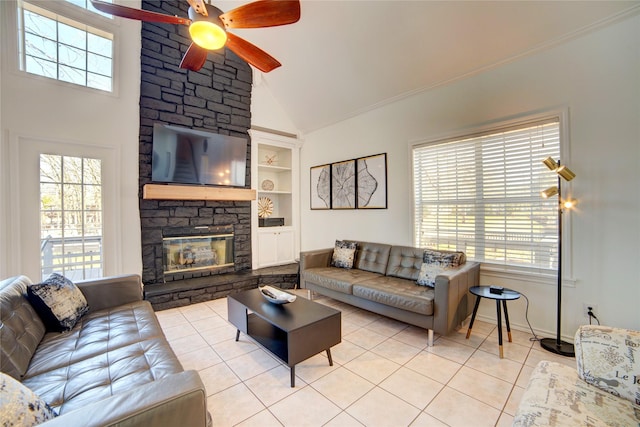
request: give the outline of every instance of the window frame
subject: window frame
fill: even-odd
[[[43,81],[52,84],[100,94],[107,96],[113,96],[118,97],[119,87],[119,42],[122,31],[120,20],[107,17],[66,1],[17,0],[13,2],[0,2],[0,7],[4,7],[7,18],[6,32],[2,35],[8,37],[3,46],[9,47],[3,53],[3,61],[10,66],[10,70],[27,78]],[[59,16],[61,22],[71,21],[82,26],[94,29],[98,35],[110,35],[112,42],[111,91],[109,91],[27,72],[24,65],[25,57],[23,42],[24,36],[21,12],[24,2],[44,10],[51,14]]]
[[[74,280],[85,280],[104,276],[104,260],[103,251],[104,233],[103,220],[105,209],[102,194],[104,185],[102,177],[103,167],[103,159],[83,156],[74,156],[46,153],[40,153],[40,173],[39,188],[40,210],[40,224],[41,252],[43,248],[44,233],[43,226],[43,216],[50,214],[58,214],[60,218],[65,218],[60,221],[60,237],[48,236],[53,240],[58,240],[64,253],[67,249],[68,241],[75,241],[84,247],[92,238],[99,237],[99,261],[86,261],[87,251],[82,252],[83,262],[68,262],[63,258],[61,263],[57,265],[43,265],[43,258],[41,253],[40,265],[42,281],[46,278],[44,271],[57,272]],[[48,180],[43,180],[42,170],[43,156],[51,156],[60,157],[60,176],[58,181]],[[59,206],[55,209],[43,210],[43,190],[47,187],[59,187],[61,197]],[[75,181],[67,181],[67,174],[65,170],[65,159],[79,159],[81,164],[81,170],[79,182]],[[66,219],[68,214],[72,214],[78,211],[81,217],[80,227],[83,233],[79,236],[67,236],[69,230]],[[100,161],[100,179],[98,183],[86,183],[86,172],[90,160]],[[66,189],[80,187],[80,209],[68,209],[67,199],[65,195]],[[100,210],[87,209],[85,198],[89,189],[99,188]],[[88,223],[87,218],[98,211],[100,217],[99,236],[87,234]],[[74,265],[83,267],[79,270],[83,274],[81,278],[69,276],[69,272]],[[99,265],[99,276],[87,276],[87,271],[91,269],[88,265]],[[52,244],[52,260],[53,258],[53,246]]]
[[[416,205],[415,188],[416,184],[413,170],[415,149],[429,145],[437,144],[476,137],[492,133],[497,133],[512,128],[525,127],[526,125],[554,119],[558,121],[559,129],[559,144],[560,158],[563,164],[570,164],[569,112],[567,108],[563,108],[520,115],[505,119],[469,127],[461,130],[431,138],[425,138],[409,142],[409,156],[412,196],[411,216],[412,226],[412,238],[415,246],[421,246],[416,240],[419,227],[416,223]],[[515,279],[553,285],[557,283],[557,270],[541,268],[533,266],[516,266],[482,261],[481,266],[482,275],[500,280],[505,279],[511,280]],[[563,234],[562,248],[563,270],[563,285],[575,286],[575,281],[573,273],[571,211],[565,211],[562,216]],[[568,198],[573,194],[572,183],[561,181],[563,197]]]
[[[6,260],[15,272],[9,274],[24,274],[33,279],[40,276],[40,245],[41,241],[40,218],[40,154],[54,154],[66,156],[101,159],[102,164],[103,266],[103,277],[120,273],[122,264],[119,254],[122,242],[120,221],[122,221],[121,214],[120,191],[118,178],[121,174],[119,160],[121,154],[119,148],[92,145],[70,141],[63,141],[18,134],[10,136],[10,156],[12,165],[10,172],[17,178],[10,182],[10,199],[19,201],[9,207],[12,227],[8,230],[8,245],[13,249]]]

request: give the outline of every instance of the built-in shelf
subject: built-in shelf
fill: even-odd
[[[250,201],[256,199],[256,190],[252,189],[198,186],[153,184],[145,184],[143,188],[143,198],[155,200],[206,200],[229,201]]]

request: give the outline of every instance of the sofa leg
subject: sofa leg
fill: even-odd
[[[433,347],[433,343],[434,333],[432,329],[428,329],[428,347]]]
[[[311,300],[312,300],[312,292],[309,288],[307,291],[308,295],[308,299]]]

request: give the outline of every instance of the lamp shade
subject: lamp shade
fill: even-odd
[[[559,192],[559,190],[557,186],[553,186],[544,190],[541,192],[541,196],[546,199],[558,194]]]
[[[575,178],[576,175],[569,168],[564,165],[563,165],[556,169],[556,173],[561,176],[561,177],[567,181],[570,181]]]
[[[558,167],[558,165],[556,161],[551,157],[546,157],[542,162],[547,166],[549,170],[555,171]]]

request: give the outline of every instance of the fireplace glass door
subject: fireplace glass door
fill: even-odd
[[[164,274],[210,269],[218,268],[233,265],[233,233],[229,234],[201,235],[194,236],[168,237],[163,238]]]

